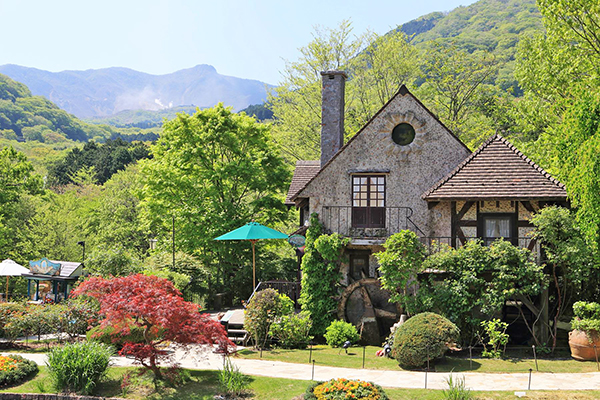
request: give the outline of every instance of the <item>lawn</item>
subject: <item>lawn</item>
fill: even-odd
[[[474,358],[471,363],[468,358],[449,356],[431,365],[431,369],[437,372],[471,372],[494,373],[507,373],[528,372],[530,368],[536,371],[535,361],[531,358],[521,357],[516,356],[503,359],[496,359]],[[363,347],[350,348],[347,355],[343,350],[335,349],[325,345],[313,346],[312,357],[317,365],[362,369],[363,355]],[[597,364],[593,362],[581,362],[568,358],[558,359],[538,359],[538,366],[539,372],[557,373],[569,373],[598,372]],[[310,349],[298,350],[275,349],[262,352],[262,359],[272,361],[279,361],[308,364],[310,357]],[[376,357],[375,353],[381,347],[367,346],[365,350],[365,369],[385,370],[397,370],[401,369],[395,360],[383,357]],[[257,359],[261,358],[260,352],[249,349],[237,351],[236,357],[252,359]]]
[[[132,390],[124,396],[120,388],[121,381],[124,374],[135,371],[135,368],[112,367],[108,379],[102,383],[94,394],[99,396],[112,397],[124,397],[128,399],[137,400],[145,399],[150,400],[214,400],[214,396],[218,393],[218,371],[189,370],[191,377],[190,381],[176,388],[165,388],[155,393],[150,380],[142,381],[135,390]],[[310,382],[287,379],[250,376],[250,387],[251,395],[245,398],[251,399],[270,400],[289,400],[303,394]],[[528,399],[551,400],[585,400],[600,399],[600,391],[572,391],[568,392],[546,391],[528,392]],[[438,390],[410,389],[385,389],[391,400],[443,400],[443,392]],[[41,367],[40,372],[35,378],[21,385],[3,389],[0,392],[31,393],[51,392],[48,374],[45,367]],[[473,392],[479,400],[496,400],[517,399],[513,392]]]

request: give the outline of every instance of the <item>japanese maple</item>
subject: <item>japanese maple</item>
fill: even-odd
[[[185,348],[192,344],[218,345],[220,351],[229,352],[234,345],[228,338],[223,326],[216,321],[211,320],[207,314],[200,314],[199,305],[184,301],[181,294],[170,281],[158,277],[139,274],[107,279],[95,277],[85,281],[73,292],[73,296],[86,295],[97,299],[100,304],[100,312],[104,317],[100,326],[112,328],[111,334],[115,339],[130,333],[132,326],[140,327],[143,331],[144,342],[136,343],[126,342],[119,354],[123,356],[131,356],[144,367],[153,371],[157,380],[162,378],[159,366],[160,361],[169,361],[170,357],[163,345],[168,343]]]

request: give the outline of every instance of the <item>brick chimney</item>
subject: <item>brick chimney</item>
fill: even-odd
[[[347,75],[342,71],[331,70],[321,72],[322,80],[322,110],[321,133],[321,155],[320,162],[321,168],[331,159],[344,144],[344,104],[345,82]]]

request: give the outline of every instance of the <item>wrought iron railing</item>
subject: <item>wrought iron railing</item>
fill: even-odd
[[[453,242],[452,237],[420,237],[421,243],[427,247],[428,254],[433,254],[443,250],[444,249],[452,246]],[[526,248],[533,253],[537,261],[541,260],[541,252],[539,244],[536,240],[530,237],[509,237],[501,239],[511,242],[512,244],[522,248]],[[484,244],[488,246],[498,239],[497,237],[465,237],[461,238],[457,237],[454,241],[457,247],[461,247],[467,242],[475,240],[481,240]]]
[[[329,230],[351,238],[384,238],[404,230],[411,230],[421,236],[426,235],[411,219],[414,211],[409,207],[385,207],[385,213],[381,225],[374,227],[357,226],[353,220],[352,206],[324,206],[321,215],[321,221],[325,226]]]
[[[249,298],[246,304],[248,304],[255,294],[258,291],[270,288],[277,290],[280,294],[284,294],[288,296],[294,302],[295,308],[299,309],[300,287],[300,282],[294,282],[278,280],[272,281],[262,281],[258,284]]]

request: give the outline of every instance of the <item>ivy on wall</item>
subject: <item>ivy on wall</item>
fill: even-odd
[[[302,274],[302,281],[300,301],[303,310],[310,313],[313,323],[311,334],[323,335],[327,327],[335,317],[335,311],[337,307],[338,288],[340,279],[340,265],[343,260],[343,251],[350,240],[336,233],[328,235],[323,234],[323,226],[319,220],[317,213],[313,213],[310,218],[310,225],[307,231],[305,253],[303,257],[301,266]]]

